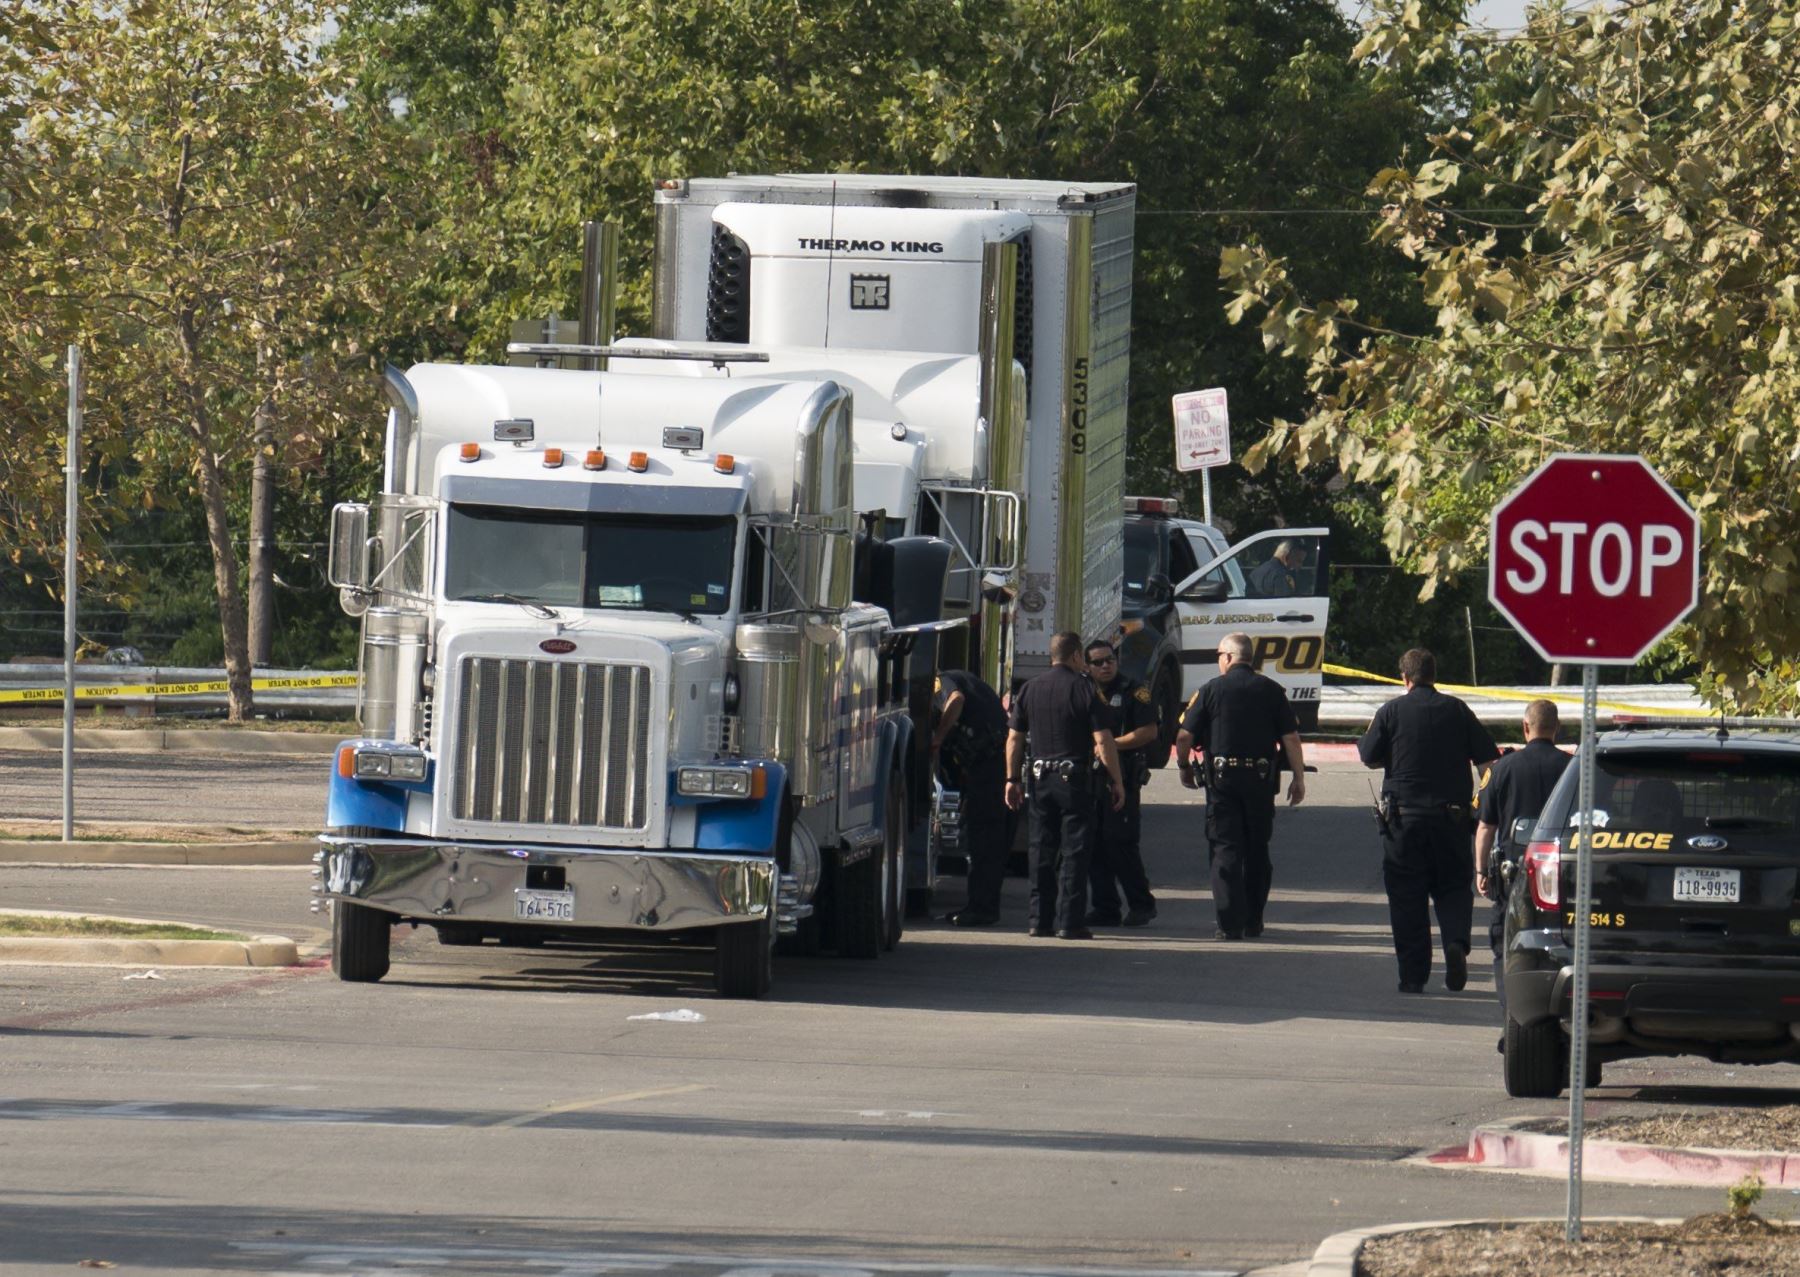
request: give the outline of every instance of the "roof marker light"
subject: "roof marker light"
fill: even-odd
[[[643,451],[634,451],[629,454],[628,463],[628,469],[634,472],[642,473],[647,470],[648,462],[648,453]]]
[[[461,445],[459,456],[461,461],[467,463],[479,460],[481,455],[481,449],[479,444],[474,442],[466,442]]]
[[[562,448],[548,448],[544,451],[542,464],[546,468],[558,468],[563,464],[564,454]]]
[[[731,454],[720,453],[715,458],[713,468],[718,473],[728,475],[733,474],[735,467],[735,457]]]
[[[594,471],[604,470],[606,463],[606,456],[603,450],[595,449],[587,451],[584,461],[584,469]]]

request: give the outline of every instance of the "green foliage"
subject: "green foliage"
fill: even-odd
[[[1765,1192],[1764,1182],[1758,1174],[1751,1173],[1727,1189],[1728,1210],[1731,1218],[1741,1220],[1748,1219]]]
[[[1485,523],[1472,517],[1484,502],[1557,450],[1643,453],[1694,506],[1702,518],[1704,600],[1676,641],[1702,669],[1702,692],[1743,708],[1785,710],[1800,700],[1800,596],[1791,587],[1800,522],[1792,497],[1800,474],[1800,374],[1793,344],[1800,270],[1800,181],[1791,162],[1800,126],[1800,35],[1787,0],[1658,0],[1572,12],[1538,9],[1518,38],[1495,40],[1457,25],[1454,13],[1385,1],[1358,52],[1385,77],[1451,66],[1482,77],[1465,117],[1436,135],[1431,160],[1382,168],[1368,189],[1385,203],[1376,238],[1417,269],[1418,299],[1436,313],[1422,326],[1353,298],[1315,302],[1290,263],[1252,244],[1227,251],[1220,272],[1236,291],[1231,318],[1254,319],[1265,347],[1300,360],[1318,397],[1303,420],[1279,423],[1247,463],[1328,464],[1382,492],[1387,547],[1434,580],[1459,580],[1485,561]]]

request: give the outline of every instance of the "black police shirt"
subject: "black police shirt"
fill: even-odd
[[[976,736],[1003,739],[1009,729],[1006,711],[998,695],[979,677],[967,671],[945,670],[938,675],[935,703],[940,712],[951,693],[960,693],[964,699],[958,721],[959,725],[966,725]]]
[[[1499,754],[1489,734],[1465,703],[1427,684],[1419,684],[1380,707],[1357,748],[1365,766],[1385,768],[1382,792],[1393,796],[1398,803],[1421,806],[1464,805],[1469,801],[1471,764],[1478,767],[1496,759]]]
[[[1498,828],[1497,839],[1503,849],[1510,838],[1513,823],[1520,818],[1536,818],[1572,758],[1548,739],[1535,739],[1483,769],[1478,784],[1478,821]]]
[[[1097,680],[1093,685],[1111,711],[1114,735],[1122,737],[1142,726],[1156,721],[1156,714],[1149,689],[1144,685],[1121,675],[1103,687]]]
[[[1285,690],[1273,680],[1255,671],[1248,663],[1233,663],[1223,674],[1208,681],[1190,703],[1180,725],[1209,757],[1275,759],[1281,738],[1298,730],[1298,724]]]
[[[1030,680],[1014,697],[1009,726],[1026,734],[1030,755],[1039,760],[1086,759],[1092,755],[1094,731],[1112,730],[1113,720],[1110,711],[1088,678],[1064,665],[1054,665],[1045,673]]]
[[[1280,559],[1272,558],[1251,572],[1248,584],[1250,597],[1289,597],[1297,594],[1299,590],[1297,577]]]

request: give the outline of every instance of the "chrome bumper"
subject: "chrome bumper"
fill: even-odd
[[[657,855],[640,850],[583,850],[541,845],[451,843],[407,838],[362,838],[322,834],[316,893],[319,899],[344,899],[422,922],[463,921],[517,926],[674,931],[767,916],[776,903],[779,870],[772,858],[680,851]],[[573,892],[574,921],[529,921],[515,915],[516,892],[557,883]]]

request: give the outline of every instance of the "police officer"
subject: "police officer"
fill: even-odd
[[[1298,549],[1292,540],[1283,540],[1276,547],[1270,559],[1252,571],[1249,580],[1249,594],[1253,597],[1289,597],[1299,594],[1297,570],[1300,566]]]
[[[1148,756],[1158,737],[1158,722],[1148,687],[1119,673],[1116,649],[1104,639],[1089,642],[1084,654],[1091,679],[1112,712],[1116,746],[1125,790],[1124,806],[1114,811],[1107,795],[1096,794],[1091,839],[1089,926],[1146,926],[1156,915],[1156,904],[1149,885],[1140,849],[1140,791],[1149,774]],[[1123,887],[1125,913],[1121,913],[1119,886]]]
[[[1091,760],[1097,751],[1103,762],[1115,810],[1123,805],[1124,793],[1108,708],[1084,673],[1080,636],[1064,631],[1051,638],[1051,668],[1026,684],[1013,699],[1006,753],[1005,800],[1014,811],[1026,803],[1025,779],[1031,779],[1029,813],[1029,934],[1073,940],[1093,938],[1085,924],[1090,826],[1094,799]]]
[[[1008,728],[1007,712],[995,691],[976,675],[965,671],[943,671],[938,677],[931,745],[949,784],[960,790],[962,831],[968,869],[968,887],[965,907],[946,918],[954,925],[968,927],[991,925],[998,921],[1005,866],[1004,752]]]
[[[1410,649],[1399,661],[1405,693],[1381,706],[1359,744],[1360,757],[1367,767],[1385,769],[1382,790],[1384,876],[1401,993],[1421,993],[1431,970],[1430,907],[1435,907],[1445,958],[1445,986],[1455,992],[1466,984],[1473,906],[1470,840],[1471,765],[1478,768],[1499,757],[1493,741],[1466,704],[1435,689],[1436,658],[1426,649]]]
[[[1504,1021],[1506,1003],[1502,947],[1506,907],[1499,865],[1507,860],[1516,863],[1517,849],[1508,846],[1514,823],[1521,818],[1536,819],[1571,758],[1555,745],[1560,720],[1555,703],[1539,698],[1528,703],[1522,724],[1525,747],[1508,753],[1482,771],[1478,787],[1474,863],[1477,892],[1496,903],[1489,926],[1490,945],[1494,956],[1494,979]]]
[[[1251,637],[1236,631],[1221,638],[1217,654],[1220,676],[1207,682],[1189,704],[1177,736],[1176,755],[1183,784],[1191,788],[1201,784],[1189,751],[1200,748],[1208,797],[1205,816],[1217,923],[1216,939],[1231,940],[1260,936],[1273,873],[1268,850],[1273,824],[1277,744],[1293,776],[1287,795],[1290,806],[1302,802],[1305,792],[1303,751],[1296,719],[1283,687],[1253,669]]]

